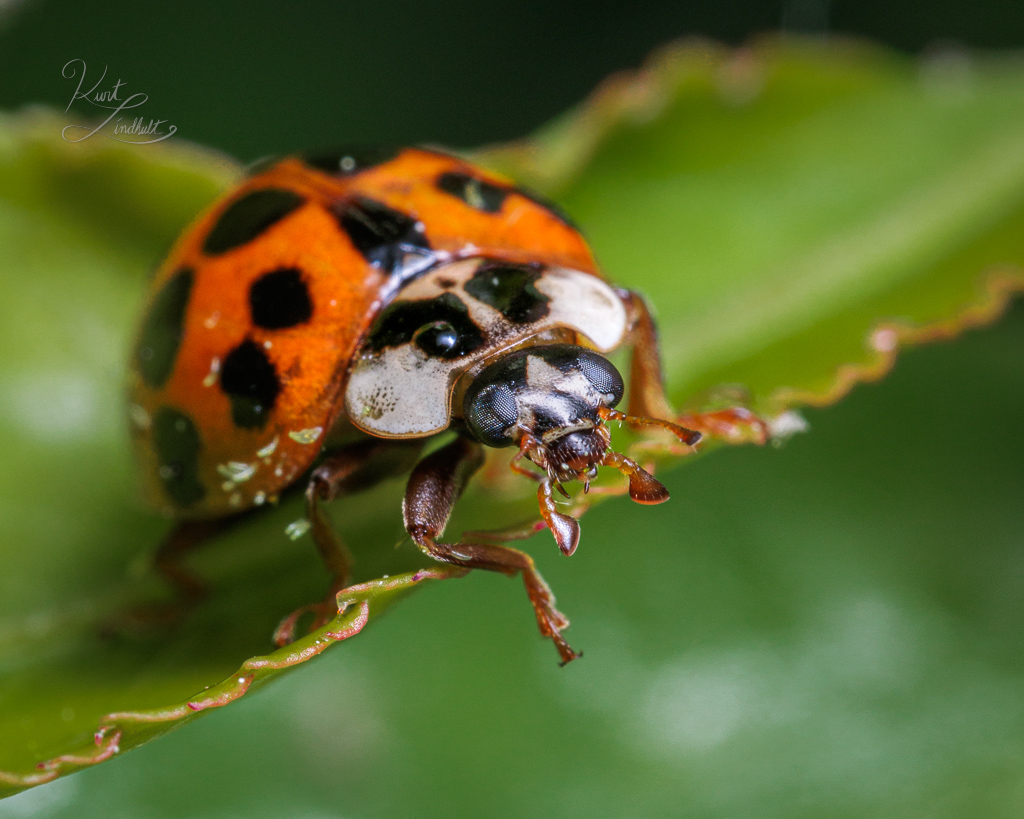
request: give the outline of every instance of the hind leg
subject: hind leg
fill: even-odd
[[[174,525],[161,541],[153,558],[152,568],[174,591],[173,599],[166,602],[141,604],[116,613],[101,625],[101,633],[111,636],[143,633],[155,627],[172,626],[180,621],[209,594],[209,587],[205,581],[185,565],[184,561],[190,553],[196,551],[214,537],[232,526],[240,516],[236,515],[231,517],[211,520],[181,521]]]

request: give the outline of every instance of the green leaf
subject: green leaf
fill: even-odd
[[[482,151],[476,157],[556,198],[582,224],[609,276],[644,292],[659,312],[671,392],[686,406],[710,389],[729,382],[744,386],[754,404],[771,413],[800,400],[818,403],[838,398],[837,365],[853,366],[841,376],[842,384],[886,370],[895,340],[885,334],[872,345],[868,336],[886,319],[906,329],[953,322],[971,304],[975,321],[998,314],[1008,292],[1019,285],[1024,254],[1024,67],[1019,58],[969,60],[963,55],[916,62],[865,45],[768,42],[757,48],[729,51],[706,45],[669,46],[638,73],[610,78],[585,104],[525,142]]]
[[[911,61],[864,47],[768,44],[733,52],[696,44],[670,48],[637,75],[613,78],[579,109],[524,143],[481,151],[476,157],[553,196],[582,224],[613,281],[644,291],[659,313],[671,393],[682,407],[713,405],[720,384],[739,384],[762,412],[836,400],[852,382],[884,373],[900,343],[946,335],[995,317],[1021,280],[1024,239],[1024,68],[1012,61]],[[211,598],[173,632],[132,638],[104,636],[102,625],[128,605],[168,593],[145,569],[165,523],[149,516],[135,497],[121,404],[123,361],[146,277],[178,230],[239,172],[230,162],[197,148],[62,142],[58,118],[37,114],[0,119],[0,264],[5,283],[0,328],[0,556],[0,793],[9,793],[101,761],[231,701],[349,635],[420,580],[447,577],[402,539],[399,480],[331,506],[333,516],[357,555],[359,580],[332,623],[285,649],[271,652],[270,635],[282,615],[321,596],[326,579],[308,537],[293,542],[284,531],[303,511],[295,495],[221,536],[192,563],[215,587]],[[489,486],[476,486],[461,503],[452,531],[508,524],[537,514],[521,484],[495,471]]]

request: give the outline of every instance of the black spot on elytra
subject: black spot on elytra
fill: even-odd
[[[250,286],[249,299],[251,315],[255,325],[265,329],[282,329],[295,326],[309,321],[312,315],[312,304],[307,286],[303,279],[301,270],[294,268],[280,268],[264,274]]]
[[[308,153],[299,155],[303,162],[310,167],[328,174],[338,176],[348,176],[382,164],[396,157],[404,149],[394,146],[350,146]]]
[[[250,242],[304,203],[304,197],[289,190],[273,188],[263,188],[248,193],[231,203],[222,213],[204,241],[203,250],[207,255],[217,255]]]
[[[465,291],[471,296],[501,312],[509,321],[519,324],[536,322],[548,314],[550,298],[536,289],[536,283],[542,274],[542,269],[536,266],[501,263],[483,264],[465,285]]]
[[[275,368],[266,355],[262,347],[247,339],[232,350],[225,358],[220,370],[220,385],[231,401],[233,422],[238,426],[245,428],[259,428],[265,425],[280,390],[280,385]]]
[[[427,354],[451,361],[474,351],[483,343],[483,335],[471,318],[465,305],[452,293],[445,293],[435,299],[395,302],[384,309],[376,321],[366,342],[369,349],[379,351],[387,347],[399,346],[413,341]]]
[[[415,218],[366,197],[358,197],[335,207],[334,214],[356,248],[370,264],[391,273],[395,272],[403,266],[407,253],[421,256],[429,254],[430,246],[421,225]]]
[[[154,414],[152,426],[153,443],[158,459],[158,476],[169,498],[176,504],[183,507],[199,502],[205,495],[205,490],[200,481],[198,473],[199,455],[202,446],[200,434],[191,418],[175,409],[162,407]]]
[[[472,176],[463,173],[447,172],[439,176],[436,183],[438,189],[459,199],[475,209],[488,213],[499,213],[509,193],[507,188],[497,186]]]
[[[172,372],[184,330],[184,319],[194,279],[193,270],[182,267],[163,286],[155,298],[142,326],[135,357],[136,366],[144,382],[150,387],[156,389],[162,387]]]

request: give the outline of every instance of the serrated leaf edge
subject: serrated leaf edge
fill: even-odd
[[[133,730],[156,723],[183,722],[190,721],[209,710],[225,706],[239,699],[260,683],[287,669],[301,664],[317,656],[330,646],[359,634],[369,622],[374,604],[387,606],[395,595],[409,592],[425,580],[441,580],[464,576],[468,571],[459,567],[438,567],[405,573],[352,586],[339,592],[336,597],[338,614],[323,627],[270,654],[253,657],[242,663],[235,673],[186,701],[166,708],[110,713],[101,718],[93,735],[94,747],[60,755],[36,764],[37,773],[0,772],[0,786],[6,786],[4,796],[10,796],[22,790],[52,781],[57,778],[111,759],[123,750],[128,750],[147,740],[131,742]]]
[[[772,395],[771,404],[788,409],[804,406],[820,408],[837,403],[859,384],[880,381],[894,368],[902,348],[952,339],[971,329],[977,329],[993,323],[1005,313],[1014,298],[1024,292],[1024,270],[1005,269],[992,272],[983,277],[980,298],[962,309],[953,316],[929,323],[917,324],[895,321],[884,321],[878,324],[867,334],[866,348],[873,356],[869,362],[840,364],[828,388],[818,391],[779,388]]]

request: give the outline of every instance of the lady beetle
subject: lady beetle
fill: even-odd
[[[573,480],[587,488],[601,465],[628,475],[629,496],[641,503],[660,503],[669,497],[664,487],[635,461],[610,449],[609,421],[661,426],[692,446],[704,432],[727,433],[759,422],[741,409],[689,417],[676,424],[664,395],[655,325],[642,298],[605,281],[579,231],[557,210],[503,178],[442,152],[407,148],[295,156],[264,166],[216,203],[183,234],[154,279],[132,358],[129,413],[141,476],[156,506],[180,522],[158,551],[157,565],[190,599],[201,595],[202,584],[177,565],[176,556],[243,511],[276,501],[282,490],[303,479],[313,537],[333,575],[332,595],[317,607],[318,625],[334,614],[333,594],[349,584],[349,555],[322,512],[323,503],[363,485],[373,463],[386,462],[393,471],[413,463],[428,438],[451,429],[457,436],[413,466],[403,506],[404,526],[419,548],[439,562],[522,575],[542,633],[553,640],[564,663],[578,656],[560,634],[568,624],[528,554],[496,543],[440,541],[461,488],[483,461],[483,447],[515,447],[512,469],[537,481],[540,513],[562,553],[573,554],[579,539],[579,522],[556,509],[554,493]],[[632,346],[630,398],[626,414],[614,409],[625,393],[622,376],[604,355],[624,345]],[[277,633],[280,643],[293,638],[299,611]]]

